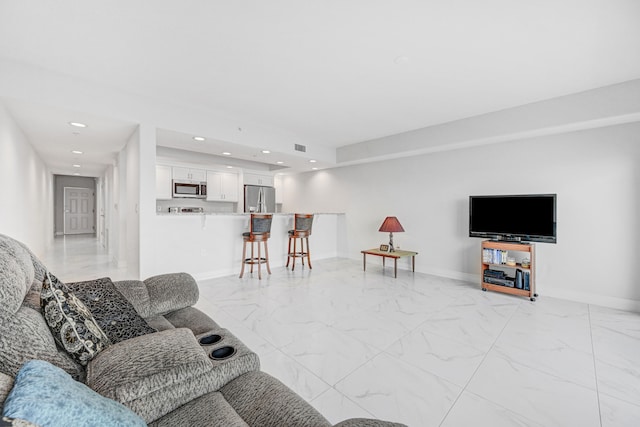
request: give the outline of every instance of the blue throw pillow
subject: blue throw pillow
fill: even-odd
[[[73,380],[71,376],[61,369],[47,362],[39,360],[32,360],[23,365],[16,376],[13,387],[4,404],[3,416],[27,420],[42,427],[95,426],[111,426],[115,427],[146,426],[145,421],[132,411],[120,403],[102,396],[97,393],[84,384]]]

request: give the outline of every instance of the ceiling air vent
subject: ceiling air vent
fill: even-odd
[[[306,152],[306,146],[299,144],[295,144],[294,147],[296,151],[302,152]]]

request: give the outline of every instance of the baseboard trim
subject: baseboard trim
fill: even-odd
[[[538,292],[542,297],[546,296],[594,305],[627,311],[640,312],[640,301],[636,300],[612,297],[590,293],[571,291],[559,289],[549,290],[544,289],[540,292],[540,286],[538,286]]]

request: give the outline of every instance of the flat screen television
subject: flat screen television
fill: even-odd
[[[509,241],[526,241],[552,243],[557,243],[556,226],[556,194],[532,194],[528,195],[495,195],[469,196],[469,236]]]

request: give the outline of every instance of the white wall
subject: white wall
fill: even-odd
[[[0,233],[10,236],[23,242],[38,256],[43,256],[47,246],[51,243],[53,236],[53,180],[43,161],[33,149],[27,138],[19,128],[2,103],[0,103],[0,198],[4,203],[0,211]]]
[[[125,203],[122,207],[121,213],[124,213],[126,222],[126,232],[119,237],[124,240],[124,246],[126,249],[127,268],[137,276],[139,257],[139,225],[140,221],[139,212],[139,205],[140,183],[138,169],[139,171],[139,130],[129,138],[123,151],[127,154],[123,168],[125,172],[124,186],[120,187],[125,194]]]
[[[524,140],[449,151],[303,174],[286,178],[287,196],[284,209],[288,211],[344,211],[346,215],[346,239],[339,251],[347,257],[360,259],[360,250],[386,242],[389,236],[377,231],[386,215],[396,215],[407,232],[394,234],[394,240],[402,249],[417,250],[416,271],[479,281],[479,239],[468,238],[468,195],[488,194],[558,193],[558,244],[537,244],[537,282],[539,294],[640,311],[640,288],[636,279],[636,261],[640,246],[640,231],[638,213],[640,206],[640,123],[634,123]]]

